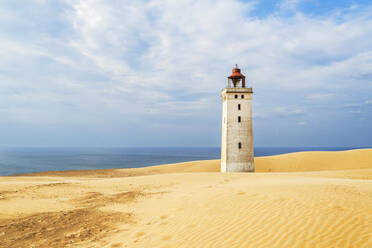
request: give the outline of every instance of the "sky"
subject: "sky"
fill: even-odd
[[[372,1],[316,0],[239,0],[30,0],[24,1],[2,0],[0,6],[0,146],[58,146],[134,147],[149,146],[191,146],[195,147],[220,146],[222,106],[220,92],[227,84],[227,78],[235,64],[239,65],[253,91],[254,146],[357,146],[372,147]]]

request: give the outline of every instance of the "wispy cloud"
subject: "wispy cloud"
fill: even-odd
[[[307,0],[284,0],[282,1],[281,1],[279,5],[280,7],[280,9],[285,10],[296,10],[297,6],[302,2],[304,2]]]
[[[253,114],[253,118],[256,119],[267,119],[278,118],[278,117],[282,118],[287,117],[285,118],[296,116],[301,116],[306,114],[306,113],[302,108],[295,106],[274,106],[276,107],[268,108],[262,108],[256,109],[256,110]]]
[[[359,110],[350,110],[349,112],[353,114],[358,114],[362,113],[362,111],[358,109]]]
[[[307,99],[312,100],[328,100],[328,99],[333,97],[335,95],[331,93],[314,93],[316,94],[311,94],[306,97]]]

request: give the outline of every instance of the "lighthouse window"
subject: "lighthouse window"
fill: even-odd
[[[241,95],[241,98],[244,99],[244,95]]]
[[[238,117],[238,121],[240,124],[241,120],[241,117],[239,115]]]
[[[238,95],[235,95],[235,98],[238,98]]]
[[[241,110],[241,106],[242,105],[238,104],[238,110]]]
[[[238,148],[241,149],[242,147],[242,145],[240,141],[238,144]]]

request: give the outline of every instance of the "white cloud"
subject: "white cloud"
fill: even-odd
[[[361,104],[357,103],[347,103],[349,104],[344,104],[343,107],[346,108],[357,108],[361,107]]]
[[[307,125],[307,122],[301,121],[299,122],[298,122],[295,124],[302,126]]]
[[[350,110],[349,112],[353,114],[359,114],[363,112],[360,110]]]
[[[280,9],[285,10],[295,10],[297,8],[298,4],[301,4],[299,3],[304,2],[304,0],[284,0],[280,2]]]
[[[263,107],[258,107],[253,114],[253,118],[258,119],[265,119],[281,117],[288,117],[304,115],[306,114],[306,111],[299,107],[295,106],[276,106],[274,107],[267,108]]]
[[[307,99],[312,100],[328,100],[328,99],[333,97],[334,95],[335,94],[327,93],[314,93],[316,94],[311,94],[306,97]]]
[[[358,17],[359,12],[350,17],[338,16],[314,18],[303,15],[280,19],[276,17],[269,17],[265,19],[253,19],[246,15],[253,5],[241,3],[233,0],[227,1],[153,1],[149,3],[137,1],[109,6],[105,1],[92,0],[88,1],[70,1],[73,11],[69,13],[70,19],[75,28],[79,38],[70,43],[124,87],[131,88],[137,86],[149,88],[159,87],[165,90],[180,88],[192,92],[208,91],[219,82],[219,87],[223,87],[227,70],[236,62],[242,65],[250,81],[266,87],[275,86],[290,88],[312,88],[316,87],[329,88],[346,87],[355,78],[369,70],[372,63],[371,46],[372,21],[368,18]],[[340,23],[340,17],[347,19]]]

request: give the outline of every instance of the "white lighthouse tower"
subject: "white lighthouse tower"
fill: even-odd
[[[241,72],[237,65],[236,65],[228,79],[228,86],[222,90],[223,113],[222,118],[222,133],[221,156],[221,172],[254,172],[253,132],[252,129],[252,97],[253,93],[252,88],[245,88],[245,76]]]

